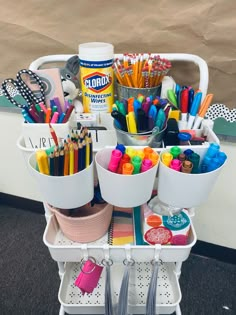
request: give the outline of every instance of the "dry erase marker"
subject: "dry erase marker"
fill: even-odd
[[[191,173],[192,171],[193,165],[191,161],[190,161],[184,160],[186,161],[183,161],[181,168],[181,172],[186,173]]]

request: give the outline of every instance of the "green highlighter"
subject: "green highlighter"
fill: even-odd
[[[141,165],[142,163],[142,159],[138,156],[133,156],[131,160],[131,162],[134,167],[133,174],[139,174],[140,172]]]

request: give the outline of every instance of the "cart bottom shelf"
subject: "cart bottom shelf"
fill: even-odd
[[[59,300],[64,309],[65,312],[69,314],[104,314],[105,271],[105,267],[103,271],[97,287],[92,294],[88,294],[82,295],[80,289],[74,285],[74,283],[80,272],[80,263],[67,263],[64,275],[63,275],[59,291]],[[159,267],[157,287],[156,310],[156,314],[170,314],[176,311],[181,299],[181,293],[177,277],[174,271],[175,265],[174,263],[164,263],[160,262]],[[131,269],[129,287],[128,309],[130,314],[145,314],[146,301],[148,289],[150,281],[152,269],[152,265],[149,263],[141,262],[136,262],[134,267]],[[112,295],[114,310],[114,314],[117,315],[117,306],[120,288],[124,270],[123,264],[114,264],[111,268],[111,284],[113,296]]]

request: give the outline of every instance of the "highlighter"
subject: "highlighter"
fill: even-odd
[[[125,153],[126,149],[124,145],[122,144],[117,144],[116,149],[121,151],[123,155]]]
[[[125,153],[130,156],[131,159],[135,154],[136,156],[136,150],[131,147],[130,147],[126,148],[126,149]]]
[[[50,174],[49,169],[48,157],[45,151],[44,150],[40,150],[36,152],[36,158],[39,170],[39,172],[43,174],[48,175]]]
[[[154,152],[150,153],[148,158],[152,161],[152,164],[153,166],[157,164],[159,159],[159,154],[157,152],[153,151]]]
[[[130,163],[124,163],[122,169],[122,174],[125,175],[132,175],[132,174],[134,170],[134,166]]]
[[[119,163],[122,157],[122,155],[121,151],[114,149],[111,154],[110,160],[108,166],[108,170],[112,172],[116,172],[118,168]]]
[[[191,173],[192,171],[193,166],[192,162],[185,160],[187,161],[183,161],[181,169],[181,172],[186,173]]]
[[[143,150],[137,150],[135,155],[139,156],[142,160],[145,158],[145,154]]]
[[[170,153],[171,153],[174,159],[176,159],[181,152],[181,149],[177,146],[175,146],[170,149]]]
[[[142,165],[142,160],[139,156],[135,155],[137,156],[133,156],[131,160],[131,162],[134,168],[133,173],[133,174],[137,174],[140,173],[141,163]]]
[[[119,163],[119,165],[117,171],[118,174],[122,174],[122,170],[123,164],[131,162],[130,161],[130,156],[126,154],[123,154],[123,155]]]
[[[166,152],[162,154],[162,160],[163,164],[165,164],[168,168],[170,165],[171,160],[172,162],[173,156],[171,153],[167,152]]]
[[[170,168],[177,171],[180,171],[181,167],[182,164],[180,160],[176,159],[173,159],[170,163]]]
[[[151,167],[152,169],[152,161],[148,159],[145,158],[142,162],[141,168],[141,172],[144,172],[150,169]]]
[[[150,147],[146,147],[143,149],[144,155],[145,153],[145,158],[148,159],[150,154],[155,151]]]

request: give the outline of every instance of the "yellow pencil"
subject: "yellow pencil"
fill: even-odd
[[[69,159],[70,157],[69,162],[69,174],[72,175],[74,174],[74,148],[73,143],[70,143],[69,148]]]

